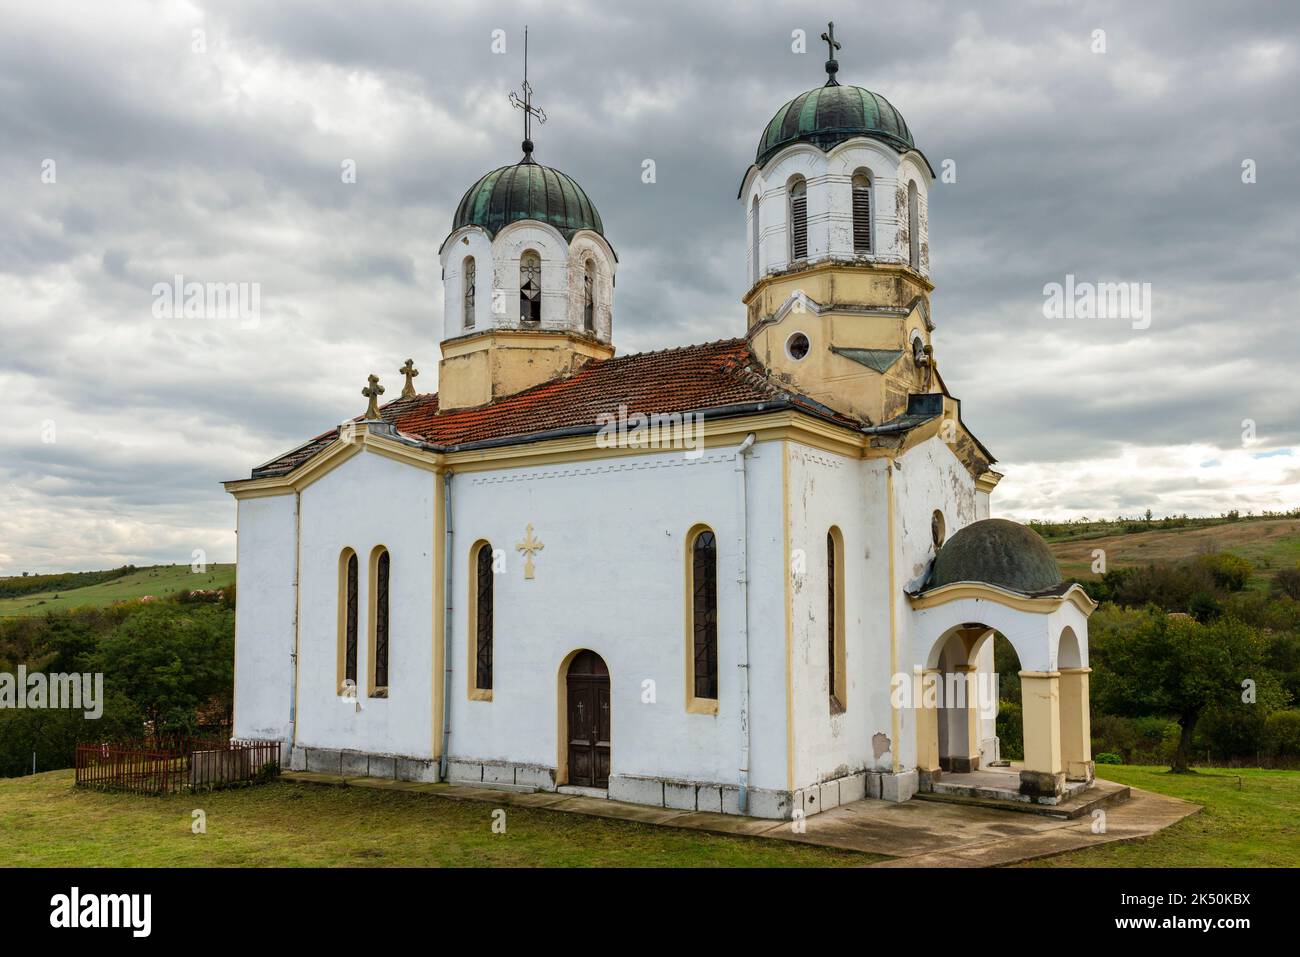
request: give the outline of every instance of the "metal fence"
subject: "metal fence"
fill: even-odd
[[[193,790],[206,790],[273,777],[280,771],[280,741],[207,740],[180,738],[167,738],[125,742],[79,744],[76,749],[76,784],[83,787],[148,794],[167,794]]]

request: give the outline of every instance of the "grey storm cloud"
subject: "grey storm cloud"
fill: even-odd
[[[934,184],[930,204],[937,360],[967,422],[1002,461],[995,509],[1018,518],[1300,505],[1300,404],[1298,302],[1300,11],[1290,5],[1171,2],[824,4],[569,4],[252,2],[22,4],[3,0],[0,79],[0,379],[11,425],[0,439],[0,573],[186,560],[199,547],[215,561],[233,558],[233,506],[218,485],[363,409],[359,388],[372,370],[393,384],[401,361],[415,357],[424,390],[435,388],[442,294],[437,251],[462,192],[485,171],[518,160],[522,126],[506,95],[520,84],[522,25],[530,24],[530,78],[549,121],[534,131],[538,158],[575,176],[597,205],[620,259],[614,340],[621,353],[743,334],[744,216],[735,194],[765,124],[782,103],[822,81],[824,20],[835,19],[842,80],[882,92],[902,113],[936,170],[949,163],[957,180]],[[1151,283],[1153,322],[1045,318],[1043,286],[1065,279]],[[153,288],[174,278],[258,285],[259,322],[155,316]],[[492,53],[495,30],[506,31],[507,53]],[[641,182],[644,160],[655,161],[656,183]],[[792,51],[794,30],[806,32],[807,53]],[[1094,30],[1105,30],[1106,52],[1092,52]],[[1254,161],[1258,182],[1242,183],[1245,160]]]

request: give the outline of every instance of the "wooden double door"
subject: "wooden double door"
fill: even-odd
[[[567,692],[568,783],[572,785],[602,788],[607,788],[610,773],[611,705],[609,672],[602,658],[589,649],[576,654],[569,666],[566,678]]]

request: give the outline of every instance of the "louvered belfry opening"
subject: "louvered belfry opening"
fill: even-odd
[[[796,261],[807,259],[808,253],[807,205],[806,183],[800,178],[792,184],[790,191],[791,245],[791,258]]]
[[[871,222],[870,179],[865,175],[860,173],[853,176],[852,186],[853,245],[855,254],[867,254],[871,252]]]
[[[717,552],[715,534],[709,530],[703,530],[697,535],[692,547],[692,605],[694,649],[694,696],[703,699],[716,699],[718,695],[717,656]]]
[[[583,281],[584,287],[583,329],[588,332],[594,332],[595,326],[595,282],[594,265],[589,259],[585,265]]]
[[[466,257],[464,262],[463,279],[464,292],[463,297],[463,307],[464,325],[466,329],[473,328],[475,321],[476,283],[476,264],[473,257]]]

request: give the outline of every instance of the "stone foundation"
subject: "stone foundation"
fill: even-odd
[[[876,771],[862,771],[793,791],[756,788],[748,789],[748,806],[742,813],[739,786],[628,775],[611,775],[607,793],[611,800],[689,811],[708,811],[779,820],[793,820],[796,810],[805,817],[868,797],[898,802],[908,800],[920,789],[916,770],[893,774]],[[354,777],[371,777],[424,782],[439,781],[437,760],[352,751],[297,747],[290,754],[289,769]],[[557,791],[555,768],[536,765],[455,757],[448,759],[447,783],[525,791]]]

